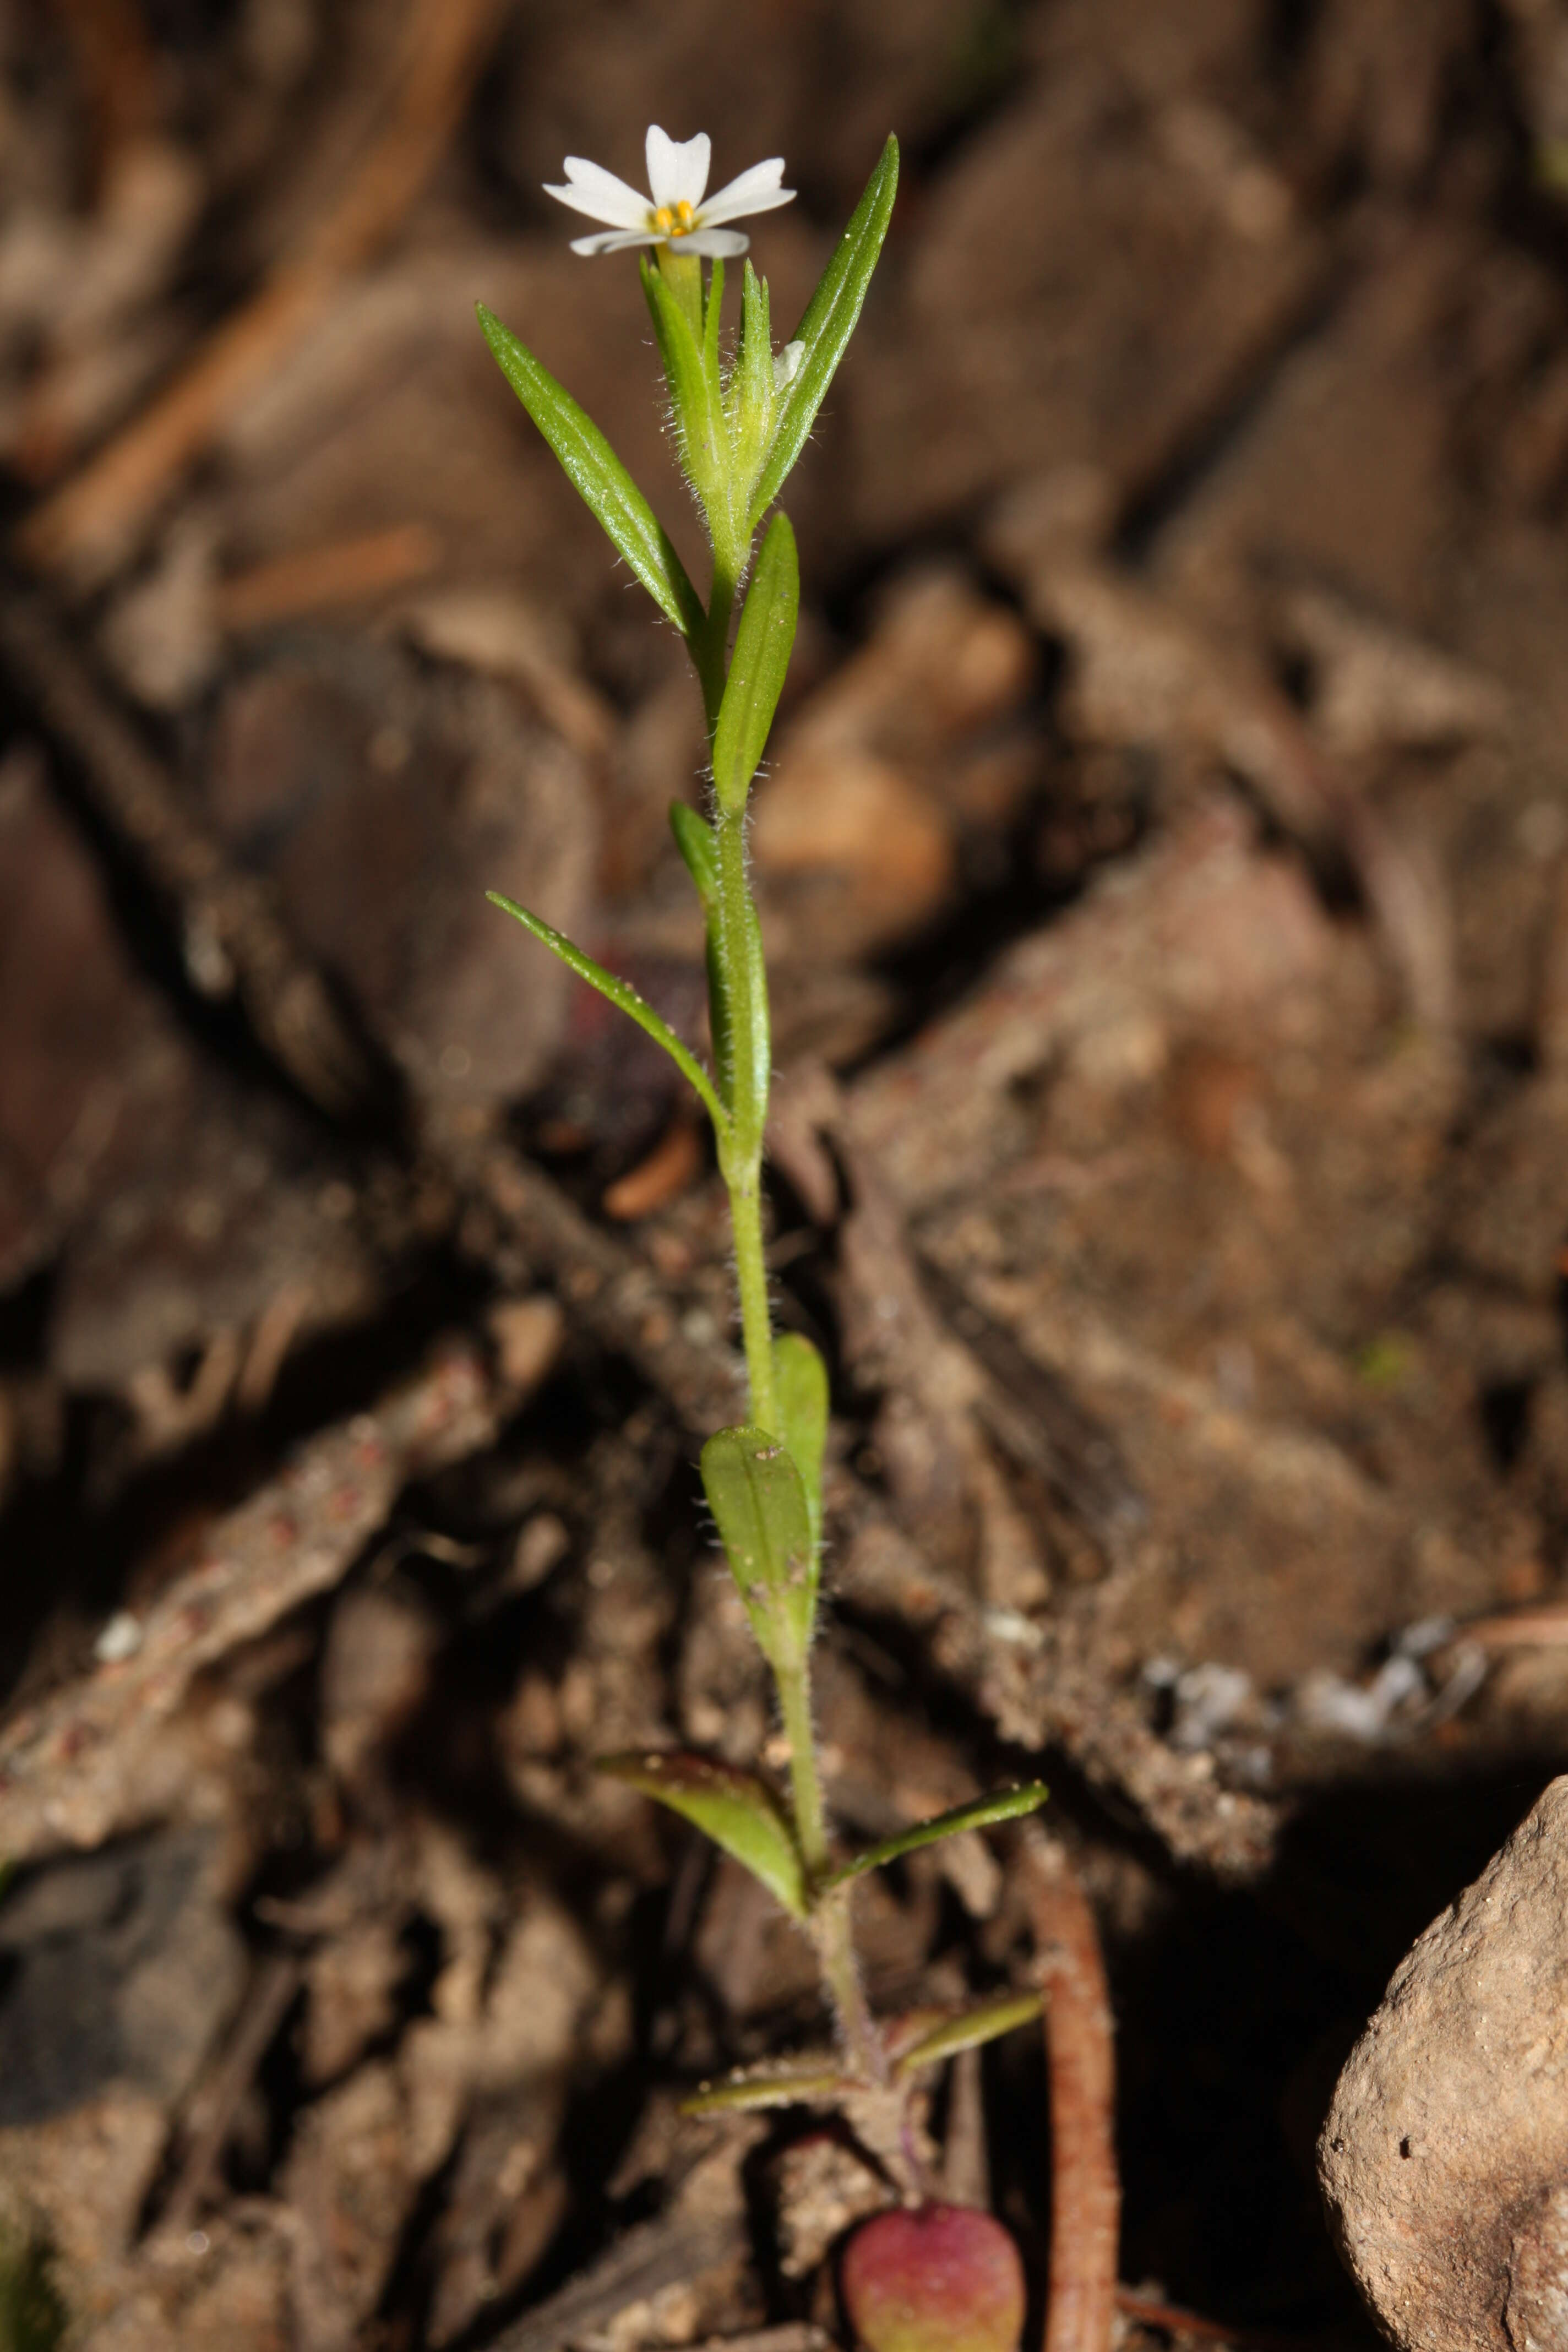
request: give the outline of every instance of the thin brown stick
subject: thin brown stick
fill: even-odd
[[[120,154],[152,128],[157,111],[155,59],[136,0],[58,0],[58,11],[75,52],[78,70],[91,123],[92,177],[100,190]]]
[[[302,614],[373,599],[426,579],[440,563],[443,550],[437,536],[424,524],[414,523],[331,542],[265,562],[221,582],[215,595],[217,616],[224,628],[237,632],[269,626]]]
[[[41,598],[0,595],[0,662],[50,735],[75,757],[84,788],[112,831],[140,859],[150,879],[179,913],[192,981],[214,998],[237,993],[260,1039],[305,1092],[330,1112],[341,1113],[363,1101],[374,1085],[367,1060],[319,974],[291,940],[264,881],[238,872],[185,805],[174,779],[109,698]]]
[[[1166,2334],[1239,2347],[1241,2352],[1305,2352],[1307,2339],[1217,2323],[1180,2305],[1121,2286],[1116,2290],[1116,2306],[1126,2317]]]
[[[1536,1646],[1559,1646],[1568,1643],[1568,1602],[1557,1601],[1509,1613],[1496,1614],[1465,1623],[1455,1636],[1455,1643],[1476,1643],[1488,1650]]]
[[[206,449],[236,404],[279,364],[322,314],[345,275],[366,261],[392,235],[432,172],[459,120],[499,20],[500,0],[412,0],[390,117],[336,206],[146,409],[55,495],[33,511],[16,535],[17,552],[35,569],[87,585],[102,580],[125,560],[179,476]]]
[[[490,1442],[506,1402],[471,1349],[458,1344],[443,1349],[425,1370],[364,1412],[321,1432],[241,1505],[209,1523],[199,1557],[131,1622],[128,1649],[12,1717],[0,1732],[0,1853],[18,1864],[69,1847],[90,1848],[145,1820],[160,1741],[197,1677],[263,1635],[346,1576],[368,1540],[384,1527],[406,1482],[478,1452]]]
[[[560,1187],[498,1137],[444,1139],[437,1146],[444,1170],[468,1198],[484,1202],[503,1223],[509,1240],[534,1273],[558,1292],[569,1312],[607,1349],[626,1355],[673,1407],[692,1434],[705,1436],[736,1416],[741,1407],[741,1363],[734,1350],[719,1341],[698,1342],[687,1338],[652,1267],[616,1235],[589,1222]]]
[[[177,2243],[191,2230],[212,2192],[216,2174],[241,2104],[302,1979],[302,1964],[293,1953],[277,1953],[263,1961],[248,1989],[246,2004],[203,2100],[204,2109],[156,2227],[156,2236]]]
[[[1046,1993],[1045,2026],[1050,2093],[1052,2151],[1051,2241],[1044,2352],[1110,2352],[1116,2304],[1121,2197],[1113,2135],[1114,2067],[1110,2000],[1096,1924],[1068,1851],[1058,1841],[1037,1834],[1027,1838],[1040,1981]]]

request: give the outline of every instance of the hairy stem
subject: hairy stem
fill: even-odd
[[[816,1882],[826,1874],[828,1859],[825,1811],[816,1750],[808,1666],[805,1660],[793,1675],[779,1674],[777,1680],[781,1714],[791,1753],[791,1790],[797,1838],[809,1877]]]
[[[765,981],[752,950],[755,919],[746,873],[742,817],[721,813],[716,823],[719,877],[719,948],[729,997],[731,1069],[732,1141],[722,1166],[730,1197],[734,1234],[737,1282],[753,1424],[772,1433],[778,1427],[772,1327],[762,1222],[761,1166],[768,1085]]]
[[[853,1947],[848,1885],[814,1895],[811,1914],[812,1938],[842,2043],[857,2074],[879,2085],[886,2078],[886,2056],[867,2002]],[[776,1678],[783,1725],[791,1750],[791,1797],[796,1833],[809,1880],[818,1887],[828,1868],[826,1826],[812,1711],[808,1660],[804,1659],[793,1673],[779,1673]]]
[[[888,2082],[888,2063],[885,2050],[867,2000],[854,1949],[850,1915],[851,1888],[844,1885],[822,1897],[812,1916],[812,1931],[826,1989],[829,1994],[839,2033],[854,2071],[864,2082],[881,2087]]]

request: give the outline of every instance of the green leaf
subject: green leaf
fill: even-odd
[[[816,1577],[805,1484],[785,1445],[778,1438],[754,1426],[744,1425],[719,1432],[701,1449],[701,1479],[731,1570],[763,1654],[779,1673],[797,1670],[809,1647],[815,1610]]]
[[[690,2116],[788,2106],[799,2104],[833,2103],[858,2086],[826,2053],[791,2063],[754,2069],[736,2068],[721,2084],[703,2084],[697,2092],[681,2102],[680,2112]]]
[[[571,480],[627,564],[668,617],[689,639],[702,626],[703,608],[676,551],[642,495],[596,425],[518,338],[482,304],[478,306],[479,321],[500,368]]]
[[[489,891],[488,899],[509,913],[581,978],[625,1013],[664,1049],[687,1078],[708,1109],[721,1140],[727,1139],[731,1120],[710,1076],[671,1028],[634,988],[592,959],[548,923],[503,895]]]
[[[1033,1812],[1047,1801],[1049,1790],[1037,1782],[1015,1790],[996,1792],[957,1808],[889,1838],[834,1873],[825,1883],[826,1887],[837,1886],[921,1848],[965,1831],[982,1828]]]
[[[773,1349],[775,1392],[781,1434],[799,1472],[805,1493],[814,1559],[821,1553],[823,1463],[829,1411],[828,1371],[818,1350],[804,1335],[787,1332],[775,1339]]]
[[[891,136],[793,339],[805,345],[798,371],[779,401],[770,447],[751,505],[751,527],[753,530],[797,459],[855,327],[885,236],[897,190],[900,148]]]
[[[653,322],[679,433],[682,466],[705,510],[716,542],[732,550],[735,533],[727,417],[724,413],[716,360],[711,375],[689,316],[659,271],[645,256],[641,263],[642,282]]]
[[[678,847],[700,898],[705,914],[711,917],[717,913],[719,896],[717,848],[710,824],[686,802],[673,801],[668,808],[668,821]]]
[[[787,670],[795,634],[799,598],[798,560],[794,532],[786,515],[779,513],[768,531],[742,610],[715,731],[712,760],[715,786],[721,808],[731,814],[742,812],[765,746]]]
[[[1037,1990],[1003,1995],[963,2011],[949,2014],[924,2027],[897,2055],[896,2073],[900,2079],[921,2068],[940,2063],[969,2048],[980,2046],[1037,2019],[1042,2013],[1042,1995]]]
[[[794,1834],[777,1800],[760,1779],[746,1771],[688,1752],[636,1751],[600,1759],[597,1769],[684,1816],[752,1872],[794,1917],[805,1919],[807,1910],[805,1874]]]

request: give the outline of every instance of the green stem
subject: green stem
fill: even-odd
[[[808,1665],[804,1660],[793,1674],[779,1673],[777,1682],[781,1716],[791,1755],[791,1792],[797,1838],[809,1879],[816,1883],[826,1874],[829,1864],[825,1812],[815,1741]]]
[[[829,1866],[825,1810],[812,1713],[809,1664],[805,1658],[793,1673],[780,1672],[776,1677],[782,1721],[791,1751],[790,1787],[796,1835],[813,1889],[810,1926],[823,1979],[844,2046],[855,2070],[863,2079],[879,2084],[886,2079],[886,2055],[865,1997],[853,1947],[848,1885],[816,1893]]]
[[[778,1424],[773,1333],[763,1241],[761,1176],[770,1072],[766,982],[746,866],[743,814],[720,809],[713,817],[718,872],[717,959],[725,992],[729,1045],[728,1132],[720,1135],[720,1161],[730,1197],[739,1301],[750,1391],[749,1415],[752,1424],[773,1433]],[[854,1950],[848,1884],[828,1888],[829,1859],[826,1822],[812,1714],[809,1659],[804,1654],[793,1668],[775,1672],[782,1721],[791,1751],[790,1787],[795,1832],[811,1892],[810,1932],[846,2056],[861,2082],[885,2087],[889,2079],[886,2053],[865,1995]],[[702,692],[710,739],[716,730],[727,679],[730,628],[750,542],[734,543],[735,525],[726,501],[703,494],[715,553],[708,611],[688,642]],[[701,341],[704,320],[700,277],[695,262],[664,246],[658,249],[658,264]]]
[[[881,2085],[888,2082],[888,2057],[867,2000],[854,1949],[850,1916],[850,1889],[844,1885],[823,1897],[812,1914],[811,1927],[825,1985],[829,1994],[840,2035],[855,2073],[867,2083]]]
[[[751,1393],[750,1412],[753,1424],[772,1433],[778,1427],[772,1327],[762,1218],[761,1171],[769,1076],[765,980],[752,949],[756,920],[747,879],[742,816],[720,813],[715,825],[719,883],[718,944],[730,1008],[731,1143],[723,1159],[723,1171],[730,1195],[735,1249],[738,1295]]]
[[[770,1307],[763,1245],[759,1168],[754,1164],[743,1174],[727,1174],[736,1259],[736,1275],[750,1394],[749,1418],[753,1426],[776,1435],[777,1417]]]

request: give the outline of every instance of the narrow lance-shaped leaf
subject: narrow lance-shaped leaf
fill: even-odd
[[[994,1793],[957,1808],[889,1837],[839,1869],[826,1882],[828,1886],[839,1885],[921,1848],[963,1832],[986,1827],[1033,1812],[1047,1801],[1048,1789],[1037,1783],[1012,1790]]]
[[[779,2065],[756,2068],[737,2068],[721,2083],[705,2084],[680,2103],[681,2113],[694,2116],[729,2112],[778,2108],[801,2104],[835,2103],[858,2087],[828,2053]]]
[[[755,1426],[743,1425],[720,1432],[702,1447],[700,1475],[733,1576],[760,1647],[777,1673],[797,1670],[810,1644],[815,1598],[810,1522],[803,1479],[783,1442]]]
[[[761,1780],[749,1772],[686,1752],[634,1751],[600,1759],[597,1769],[682,1815],[751,1871],[793,1916],[804,1919],[808,1909],[805,1873],[794,1834],[775,1798]]]
[[[728,1137],[730,1118],[710,1076],[673,1030],[634,988],[591,958],[551,925],[500,893],[489,892],[487,897],[518,921],[574,972],[640,1026],[674,1061],[706,1107],[721,1141]]]
[[[1004,1994],[973,2008],[935,2018],[923,2024],[896,2054],[896,2072],[901,2077],[954,2056],[964,2050],[982,2045],[1034,2021],[1042,2013],[1043,2000],[1039,1990]]]
[[[811,1536],[814,1572],[821,1550],[823,1464],[829,1410],[829,1387],[826,1368],[817,1349],[803,1335],[787,1331],[775,1340],[773,1349],[775,1395],[781,1434],[801,1475],[805,1493]]]
[[[574,486],[627,564],[668,617],[689,638],[699,630],[704,618],[701,604],[675,548],[602,432],[521,341],[482,304],[477,309],[480,325],[500,368]]]
[[[751,520],[752,529],[777,494],[798,457],[855,327],[885,236],[897,190],[899,162],[898,140],[891,136],[793,339],[805,346],[800,366],[778,402],[769,451],[752,499]]]
[[[712,760],[715,786],[721,809],[732,814],[742,812],[766,743],[788,667],[795,635],[799,598],[798,560],[794,532],[786,515],[780,513],[770,526],[743,607],[715,731]]]

